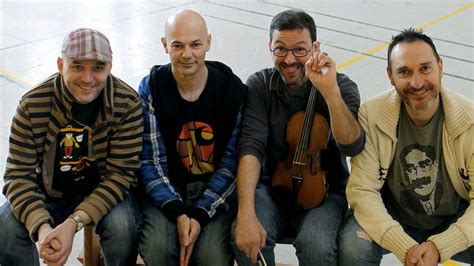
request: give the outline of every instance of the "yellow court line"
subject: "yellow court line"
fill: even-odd
[[[11,72],[4,68],[0,68],[0,76],[4,76],[8,79],[12,80],[18,84],[26,88],[28,88],[32,86],[32,85],[21,77]]]
[[[441,266],[461,266],[461,264],[450,260],[441,264],[443,265]]]
[[[390,41],[388,41],[368,51],[358,55],[351,59],[343,63],[338,65],[335,69],[340,70],[362,59],[379,51],[388,47]],[[425,29],[434,25],[448,18],[458,14],[464,11],[474,8],[474,2],[470,2],[472,3],[466,5],[461,8],[441,17],[427,23],[418,28]]]

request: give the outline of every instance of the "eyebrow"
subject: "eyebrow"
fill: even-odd
[[[287,44],[282,41],[276,40],[275,39],[275,44],[282,44],[286,45]],[[301,44],[305,45],[306,44],[305,41],[302,41],[298,42],[294,45],[300,45]]]
[[[427,62],[422,63],[419,65],[424,66],[428,66],[433,64],[433,62],[429,61]]]
[[[431,61],[426,61],[428,62],[424,62],[419,65],[421,66],[429,66],[433,65],[433,62]],[[411,69],[410,68],[406,66],[402,66],[395,69],[398,71],[407,69]]]
[[[82,64],[84,63],[82,62],[86,60],[72,60],[72,64]],[[100,61],[95,61],[95,65],[106,65],[106,62]]]

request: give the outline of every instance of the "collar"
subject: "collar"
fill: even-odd
[[[474,116],[466,111],[464,101],[466,101],[463,97],[458,95],[452,91],[442,87],[440,91],[440,99],[442,102],[444,111],[446,131],[454,138],[469,128],[474,125]],[[388,96],[376,120],[376,124],[378,128],[394,140],[396,139],[397,130],[400,113],[401,104],[401,99],[398,95],[395,89],[389,91]]]

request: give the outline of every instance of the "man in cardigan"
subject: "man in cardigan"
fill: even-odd
[[[140,254],[147,265],[217,265],[233,265],[233,258],[230,243],[230,227],[236,210],[231,198],[235,189],[236,147],[240,124],[240,109],[247,89],[238,77],[233,74],[230,68],[220,62],[205,61],[205,56],[210,47],[211,41],[204,18],[199,14],[190,10],[184,10],[176,13],[168,19],[165,25],[165,35],[161,40],[166,53],[170,55],[170,64],[154,66],[140,84],[139,93],[142,99],[144,118],[144,133],[141,174],[147,197],[143,207],[143,225],[139,248]]]
[[[136,183],[134,172],[140,167],[139,154],[141,150],[143,125],[141,104],[137,93],[128,85],[111,74],[112,53],[108,39],[101,33],[93,29],[81,28],[71,32],[65,37],[62,48],[62,55],[57,61],[59,72],[51,76],[22,97],[11,126],[10,146],[4,178],[5,184],[3,191],[9,201],[0,208],[0,265],[39,265],[38,254],[48,265],[63,265],[68,259],[75,235],[85,224],[94,223],[100,236],[106,265],[130,265],[128,259],[134,251],[138,213],[129,191]],[[34,242],[39,241],[36,247]]]
[[[443,63],[431,39],[420,31],[408,29],[395,36],[389,46],[387,73],[391,83],[396,88],[364,103],[360,110],[359,119],[367,135],[367,141],[363,152],[352,159],[352,169],[347,188],[348,201],[354,211],[354,216],[348,220],[341,235],[340,252],[341,265],[379,265],[383,254],[393,252],[404,265],[436,265],[451,258],[471,264],[474,263],[474,174],[474,102],[441,86]]]

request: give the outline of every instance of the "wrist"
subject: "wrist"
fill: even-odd
[[[427,241],[427,242],[432,248],[434,250],[438,257],[438,263],[440,259],[440,257],[439,251],[435,243],[430,240]]]
[[[51,224],[48,222],[41,224],[38,228],[37,233],[38,239],[41,240],[40,238],[42,238],[43,232],[51,230],[52,228]]]
[[[72,225],[70,226],[74,226],[76,232],[81,231],[84,226],[84,224],[80,216],[74,213],[73,213],[64,221],[67,222],[68,222]]]

